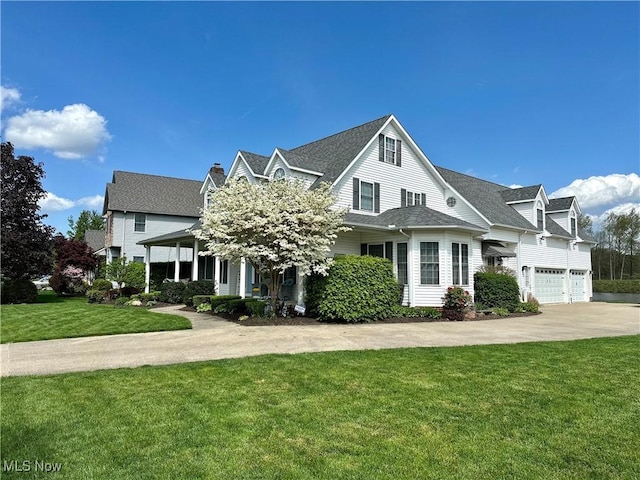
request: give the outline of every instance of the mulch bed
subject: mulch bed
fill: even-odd
[[[215,316],[245,326],[287,326],[310,325],[326,325],[330,324],[337,325],[359,325],[355,323],[339,322],[329,322],[321,321],[316,318],[312,318],[300,316],[264,318],[258,317],[250,317],[244,320],[239,320],[240,315],[232,315],[224,313],[220,313]],[[440,322],[449,322],[449,320],[443,318],[439,319],[398,317],[400,318],[389,318],[369,323],[376,324],[409,323]],[[504,317],[492,314],[478,314],[475,319],[468,319],[463,321],[480,321],[507,318],[524,317],[538,315],[534,313],[514,313]],[[184,307],[183,310],[192,311],[196,311],[194,307]]]

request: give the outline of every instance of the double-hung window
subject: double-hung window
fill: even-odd
[[[408,284],[408,266],[407,243],[397,243],[397,278],[398,282],[402,285]]]
[[[542,205],[539,201],[536,207],[536,216],[537,228],[540,230],[544,230],[544,214],[543,210]]]
[[[423,285],[439,285],[439,242],[420,242],[420,283]]]
[[[380,213],[380,184],[376,182],[365,182],[357,178],[353,178],[353,198],[352,209],[357,210],[368,211],[376,213]]]
[[[576,237],[577,233],[577,224],[575,216],[572,216],[570,220],[571,226],[570,225],[571,231],[571,235],[574,239]]]
[[[135,214],[134,223],[134,231],[136,232],[140,232],[144,233],[146,230],[146,214],[137,213]]]
[[[401,154],[402,150],[401,148],[402,142],[398,139],[380,134],[379,137],[379,161],[386,163],[401,166]]]
[[[426,193],[416,193],[409,191],[405,189],[401,189],[401,207],[409,206],[418,205],[426,206]]]
[[[452,243],[452,281],[453,285],[469,285],[469,267],[468,244]]]

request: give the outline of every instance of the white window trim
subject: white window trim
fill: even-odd
[[[133,229],[134,233],[146,233],[147,217],[147,215],[142,213],[136,213],[134,214],[133,225]],[[138,215],[140,215],[144,216],[144,222],[138,222],[137,219]],[[141,223],[143,226],[143,230],[139,230],[137,229],[137,225]]]

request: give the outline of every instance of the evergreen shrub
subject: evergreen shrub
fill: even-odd
[[[504,274],[481,272],[476,272],[474,276],[475,303],[491,309],[498,308],[502,308],[506,309],[510,312],[515,312],[518,308],[520,301],[520,293],[517,281],[513,276]]]
[[[34,283],[28,279],[16,279],[14,280],[8,279],[1,282],[0,293],[1,303],[5,304],[26,303],[35,303],[38,295],[38,290]]]
[[[400,288],[394,276],[392,263],[386,259],[368,256],[343,256],[335,258],[326,278],[315,274],[308,278],[306,304],[311,314],[318,316],[323,321],[368,322],[393,316],[399,301]]]

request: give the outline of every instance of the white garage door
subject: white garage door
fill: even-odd
[[[571,302],[582,302],[587,301],[586,286],[586,271],[581,271],[571,270]]]
[[[535,296],[540,303],[565,303],[565,274],[564,270],[540,268],[536,268],[535,273]]]

